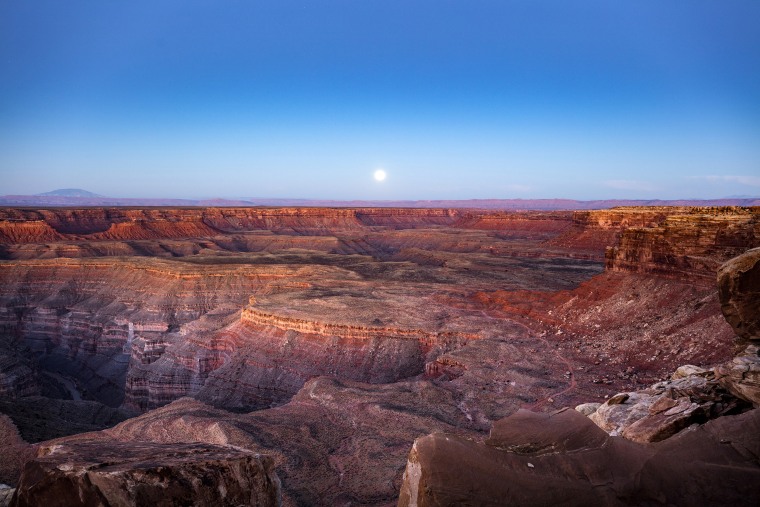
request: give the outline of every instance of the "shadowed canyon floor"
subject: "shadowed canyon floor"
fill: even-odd
[[[238,208],[168,208],[0,209],[0,411],[8,415],[28,443],[79,433],[61,442],[108,448],[110,442],[233,446],[273,457],[285,505],[395,505],[408,453],[414,440],[437,430],[479,442],[497,421],[523,408],[542,412],[595,400],[660,381],[681,364],[714,365],[734,356],[733,330],[722,317],[714,280],[718,265],[760,243],[760,208],[675,208],[653,207],[572,212],[505,212],[420,209]],[[20,468],[4,470],[0,482],[16,484]],[[16,435],[14,456],[31,452]],[[81,433],[119,424],[99,433]]]

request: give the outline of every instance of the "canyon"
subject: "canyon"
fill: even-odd
[[[0,471],[0,483],[18,485],[23,463],[32,452],[40,457],[29,464],[39,474],[68,455],[90,471],[100,449],[122,448],[124,482],[152,475],[144,456],[175,447],[174,476],[196,475],[196,455],[205,454],[215,484],[233,468],[248,467],[259,482],[229,485],[230,492],[256,489],[266,501],[288,505],[396,505],[408,469],[407,458],[415,440],[444,431],[468,456],[491,437],[498,422],[525,413],[542,414],[588,402],[602,403],[621,392],[633,392],[666,379],[682,364],[708,368],[736,360],[737,343],[731,321],[751,322],[752,307],[737,299],[727,323],[714,281],[720,265],[760,245],[760,207],[651,206],[574,211],[513,211],[405,208],[0,208],[0,412],[11,458]],[[448,445],[420,439],[417,450]],[[17,506],[35,502],[19,493]]]

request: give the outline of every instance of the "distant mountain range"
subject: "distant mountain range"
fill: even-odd
[[[103,196],[81,189],[60,189],[52,191],[34,195],[38,197],[45,196],[58,196],[63,197],[86,198],[102,198]]]
[[[735,197],[719,199],[645,200],[629,200],[617,199],[584,201],[567,199],[477,199],[455,200],[335,200],[256,198],[195,200],[191,199],[137,198],[119,198],[103,196],[81,189],[61,189],[35,195],[8,195],[0,196],[0,206],[45,207],[81,207],[94,206],[157,207],[161,206],[176,207],[238,207],[257,206],[288,207],[400,207],[423,208],[467,208],[505,210],[567,210],[602,209],[620,206],[760,206],[760,197]]]

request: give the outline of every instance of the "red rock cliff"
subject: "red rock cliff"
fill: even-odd
[[[743,208],[733,207],[720,207],[708,208],[696,207],[680,209],[666,217],[656,225],[630,227],[623,231],[618,245],[608,248],[606,254],[606,265],[608,270],[619,272],[651,273],[669,277],[693,279],[712,284],[719,265],[751,248],[760,246],[760,207]]]

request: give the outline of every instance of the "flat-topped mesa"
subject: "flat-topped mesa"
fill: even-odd
[[[431,305],[426,296],[399,295],[374,291],[364,292],[357,290],[344,294],[338,294],[315,287],[303,291],[284,294],[253,296],[249,299],[249,305],[242,310],[240,319],[243,324],[274,327],[282,331],[293,331],[301,334],[343,338],[351,340],[366,340],[379,338],[411,340],[430,345],[479,339],[483,335],[469,324],[463,324],[450,313],[438,319],[425,310]]]
[[[334,322],[340,315],[331,307],[315,315],[309,312],[296,315],[284,309],[283,314],[274,313],[286,300],[276,297],[263,297],[267,310],[259,308],[256,303],[259,298],[251,298],[254,305],[243,309],[239,320],[222,329],[209,332],[190,332],[183,336],[183,341],[167,348],[155,361],[132,362],[126,381],[125,406],[141,411],[159,407],[182,396],[191,396],[213,405],[236,411],[247,411],[285,403],[311,378],[324,375],[355,381],[384,384],[423,374],[427,363],[439,355],[481,336],[458,329],[464,325],[448,328],[427,330],[421,321],[415,328],[413,315],[400,315],[400,325],[373,325],[366,315],[360,315],[356,323]],[[398,313],[392,308],[384,312],[378,309],[378,315],[389,323],[389,313]],[[294,306],[310,304],[296,297],[288,300]],[[364,311],[373,314],[372,308],[365,306]]]
[[[679,213],[668,216],[656,226],[632,227],[622,232],[618,246],[606,249],[606,266],[609,271],[645,273],[712,283],[718,268],[722,263],[750,248],[760,246],[760,207],[693,207],[684,209],[678,208]]]
[[[399,228],[450,225],[455,222],[461,212],[457,210],[439,209],[334,208],[89,208],[85,209],[63,208],[33,210],[29,209],[0,208],[0,244],[18,244],[73,240],[101,241],[108,240],[161,239],[216,236],[220,234],[259,231],[321,235],[340,230],[360,230],[372,226]]]
[[[476,334],[467,334],[451,331],[428,331],[417,329],[325,322],[275,314],[249,306],[241,311],[241,322],[250,324],[275,327],[285,331],[294,331],[302,333],[353,339],[390,338],[396,338],[417,340],[430,345],[441,340],[474,339],[478,338]]]

